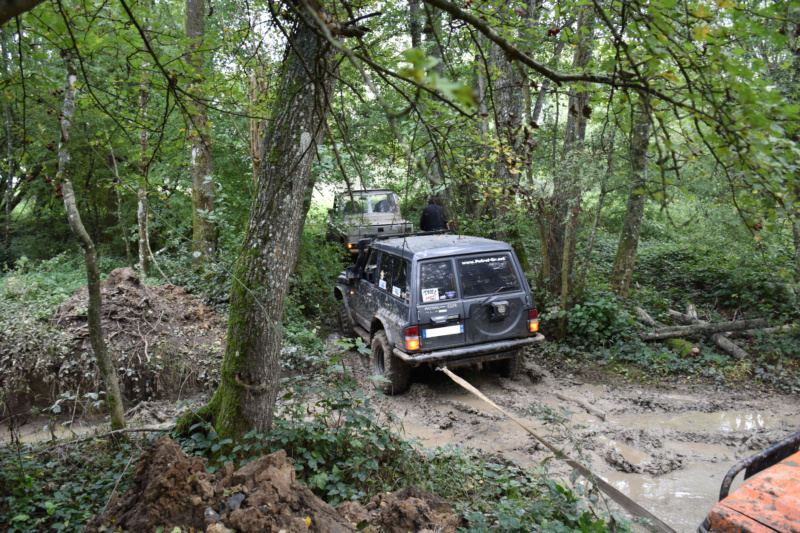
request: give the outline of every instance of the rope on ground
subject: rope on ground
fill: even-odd
[[[490,405],[509,418],[554,453],[555,457],[564,461],[579,472],[586,478],[596,484],[598,488],[610,497],[628,512],[637,517],[647,520],[652,531],[656,533],[676,533],[676,531],[614,487],[602,479],[596,476],[585,466],[571,458],[528,427],[523,421],[502,409],[474,387],[442,365],[436,369],[442,371],[456,383]]]

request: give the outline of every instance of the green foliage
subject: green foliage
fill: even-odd
[[[758,256],[736,248],[709,247],[700,245],[688,247],[670,243],[654,243],[642,247],[638,257],[634,279],[641,284],[658,290],[676,307],[681,308],[688,302],[711,305],[719,308],[744,311],[750,316],[779,316],[794,317],[798,316],[796,297],[791,286],[773,269],[769,269]]]
[[[139,454],[138,450],[129,444],[121,444],[118,448],[105,442],[90,442],[80,444],[63,443],[56,447],[49,444],[3,444],[0,448],[0,514],[0,523],[7,533],[38,531],[78,532],[82,530],[90,516],[102,511],[119,479],[117,490],[123,492],[130,483],[125,471],[131,454]]]
[[[588,345],[605,344],[615,339],[626,338],[631,335],[634,321],[630,313],[626,310],[622,301],[617,297],[610,293],[599,291],[586,291],[582,302],[574,305],[566,313],[568,321],[568,335],[571,342]],[[554,313],[550,313],[543,316],[544,321],[554,321],[564,315],[564,310]]]
[[[609,525],[608,515],[598,516],[596,509],[588,507],[587,503],[598,504],[597,494],[585,494],[581,484],[573,484],[573,490],[550,478],[544,468],[533,470],[524,469],[519,464],[496,455],[491,455],[460,448],[423,450],[424,462],[410,472],[410,482],[442,496],[455,503],[456,509],[470,522],[465,531],[475,533],[488,531],[505,532],[553,531],[562,532],[603,532],[615,530]],[[630,531],[624,522],[614,515],[617,532]]]
[[[287,304],[287,317],[298,311],[308,318],[318,322],[327,319],[331,325],[336,322],[332,319],[336,316],[337,303],[333,295],[333,290],[338,275],[343,270],[346,261],[353,261],[338,243],[327,242],[325,238],[326,233],[327,217],[322,209],[310,211],[305,223],[298,254],[297,263],[290,281],[290,292]]]
[[[376,414],[369,401],[356,386],[355,382],[345,376],[333,383],[322,386],[309,380],[297,379],[292,389],[282,397],[271,431],[267,435],[250,432],[242,442],[233,447],[222,448],[231,442],[220,441],[212,429],[208,434],[201,431],[209,427],[199,425],[192,429],[195,433],[181,444],[188,453],[197,455],[214,454],[209,468],[214,469],[228,461],[244,464],[264,454],[284,449],[293,462],[299,478],[324,499],[333,505],[349,499],[364,499],[378,491],[392,490],[395,485],[402,482],[404,459],[413,455],[410,445],[376,422]],[[223,455],[216,453],[226,449],[231,451]]]

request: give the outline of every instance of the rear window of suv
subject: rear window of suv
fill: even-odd
[[[429,303],[456,298],[456,282],[451,261],[449,259],[444,261],[427,262],[422,264],[420,268],[420,275],[421,303]]]
[[[462,297],[467,298],[519,290],[520,285],[514,270],[510,256],[506,254],[493,254],[488,256],[460,259],[456,261],[460,280]]]

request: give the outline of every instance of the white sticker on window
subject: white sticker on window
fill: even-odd
[[[434,288],[430,289],[422,289],[422,296],[423,302],[430,302],[439,300],[439,293],[438,288]]]
[[[401,297],[401,290],[399,286],[394,286],[392,289],[392,294],[397,297]]]
[[[379,281],[379,287],[384,290],[386,290],[387,286],[386,280],[382,279],[380,280]]]

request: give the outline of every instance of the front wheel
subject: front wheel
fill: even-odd
[[[379,388],[386,394],[397,394],[403,392],[408,389],[410,380],[410,368],[405,362],[394,356],[385,331],[382,330],[375,333],[372,343],[373,375],[378,376],[384,376],[389,382],[380,382]]]
[[[339,331],[341,335],[345,338],[355,338],[355,333],[351,324],[346,307],[344,303],[339,305],[337,317],[338,321]]]

